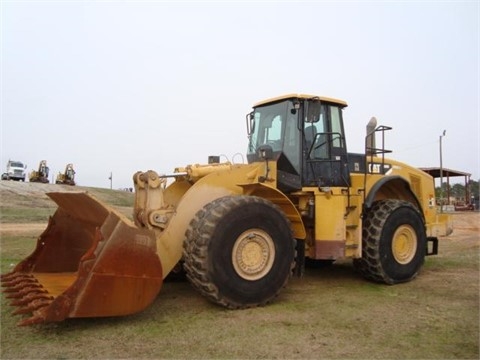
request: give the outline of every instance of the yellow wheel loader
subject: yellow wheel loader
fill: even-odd
[[[58,209],[38,239],[36,249],[10,273],[2,276],[2,282],[20,313],[31,314],[19,324],[26,325],[82,317],[118,316],[142,311],[155,299],[165,278],[181,266],[195,288],[213,302],[231,309],[251,307],[267,304],[275,298],[293,274],[301,276],[306,262],[318,262],[349,258],[364,277],[376,282],[393,284],[412,280],[418,273],[426,256],[438,253],[438,236],[447,235],[452,231],[449,217],[436,211],[433,179],[428,174],[405,164],[387,159],[383,141],[389,127],[376,125],[374,118],[368,125],[364,153],[347,153],[342,111],[347,105],[344,101],[305,94],[289,94],[257,103],[246,117],[248,139],[247,164],[220,163],[214,155],[207,164],[177,168],[170,174],[160,175],[151,170],[134,174],[135,198],[133,222],[87,193],[49,193],[50,198],[58,204]],[[382,145],[376,146],[376,134],[381,135]]]
[[[72,185],[73,187],[75,184],[75,171],[73,168],[73,164],[70,163],[66,165],[64,173],[59,172],[57,175],[55,183],[58,184]]]
[[[49,183],[49,178],[48,180],[49,172],[49,168],[47,164],[46,160],[41,160],[37,171],[33,170],[29,175],[29,180],[30,182],[34,182]]]

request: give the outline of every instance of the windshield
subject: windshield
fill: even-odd
[[[300,165],[300,133],[298,129],[298,112],[294,108],[293,100],[287,100],[285,101],[258,107],[254,109],[250,138],[247,154],[253,158],[258,148],[263,145],[270,145],[275,153],[282,151],[287,158],[297,171]]]
[[[254,154],[259,146],[264,145],[270,145],[274,151],[279,151],[282,147],[282,134],[285,121],[284,121],[287,111],[287,102],[276,103],[276,104],[259,107],[254,110],[253,117],[253,122],[254,124],[253,131],[250,137],[248,152],[250,154]]]
[[[22,168],[25,166],[20,162],[11,162],[10,165],[11,167],[15,167]]]

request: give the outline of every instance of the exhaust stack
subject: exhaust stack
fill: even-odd
[[[376,145],[375,132],[377,125],[377,119],[373,116],[368,123],[366,127],[366,156],[370,156],[375,154]]]

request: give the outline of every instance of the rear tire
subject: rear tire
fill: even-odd
[[[425,227],[421,214],[411,203],[399,200],[382,200],[374,203],[364,218],[363,222],[362,245],[362,259],[354,259],[354,265],[362,274],[366,278],[373,281],[391,284],[409,281],[415,277],[423,264],[426,252],[426,245],[427,241]]]
[[[287,283],[295,263],[295,244],[288,220],[279,208],[263,198],[249,196],[226,196],[210,203],[197,213],[186,233],[186,240],[184,244],[184,267],[188,278],[195,288],[212,301],[231,309],[244,308],[263,305],[272,300]]]

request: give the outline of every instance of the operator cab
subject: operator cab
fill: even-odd
[[[248,162],[265,161],[265,154],[269,154],[268,160],[277,161],[277,177],[278,187],[285,192],[298,190],[307,186],[327,187],[332,186],[350,186],[350,179],[342,114],[342,109],[348,105],[344,101],[310,95],[296,94],[290,94],[255,104],[251,113],[247,115],[247,128],[249,139],[247,154]]]

